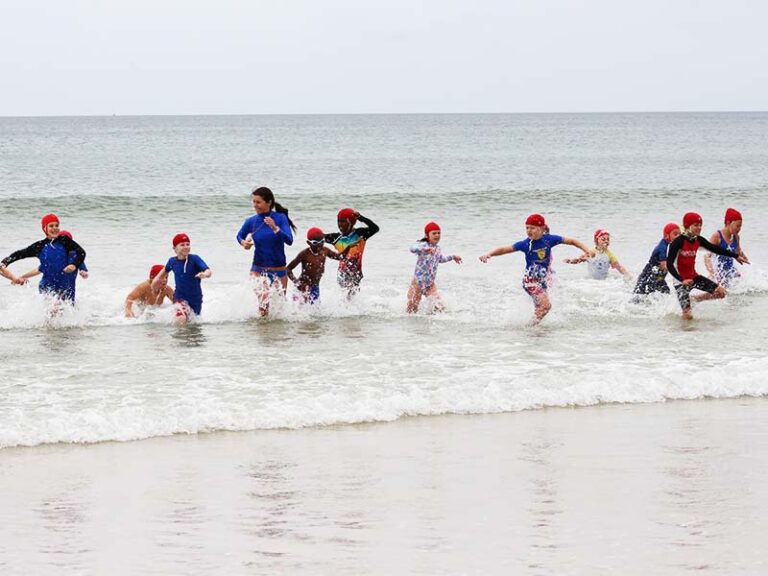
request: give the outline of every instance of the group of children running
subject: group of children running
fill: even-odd
[[[320,283],[328,257],[339,262],[337,279],[349,299],[358,292],[363,278],[362,263],[366,241],[380,230],[375,223],[351,208],[344,208],[337,213],[338,232],[326,234],[318,227],[310,228],[306,235],[307,246],[288,263],[284,248],[293,244],[296,227],[269,188],[259,187],[251,193],[255,214],[245,220],[235,238],[244,250],[254,250],[250,274],[254,281],[260,316],[268,316],[272,294],[286,292],[288,278],[296,285],[296,299],[303,304],[313,304],[320,299]],[[637,280],[634,290],[637,298],[656,292],[670,293],[665,276],[672,275],[684,319],[691,319],[691,290],[702,291],[693,301],[725,297],[727,288],[738,275],[734,262],[749,264],[739,242],[743,216],[731,207],[725,213],[724,226],[708,240],[700,235],[703,223],[700,214],[690,212],[683,215],[682,228],[674,222],[663,227],[663,235]],[[610,249],[610,233],[602,228],[594,232],[594,249],[575,239],[550,233],[544,217],[534,213],[525,220],[526,239],[496,248],[479,257],[483,264],[500,255],[522,252],[526,258],[522,287],[535,303],[532,324],[540,322],[552,308],[547,289],[552,277],[552,249],[559,244],[573,245],[583,251],[581,256],[563,260],[570,264],[587,263],[590,278],[605,279],[612,267],[631,280],[630,275]],[[54,302],[74,302],[76,275],[87,277],[84,249],[61,226],[55,214],[48,214],[40,221],[45,238],[11,254],[0,262],[0,274],[15,284],[25,284],[33,275],[42,274],[39,291],[54,296]],[[148,278],[133,289],[125,300],[125,317],[136,317],[135,304],[144,307],[160,306],[166,299],[174,303],[176,322],[184,323],[201,314],[203,299],[201,281],[211,276],[211,270],[201,257],[191,253],[191,241],[186,233],[178,233],[172,239],[174,254],[166,263],[151,266]],[[463,258],[454,254],[444,254],[440,248],[441,230],[437,223],[429,222],[424,229],[424,236],[409,249],[418,257],[407,297],[407,312],[418,312],[422,298],[429,298],[437,312],[443,308],[435,280],[439,264],[452,261],[460,264]],[[14,262],[31,257],[40,259],[38,268],[17,277],[7,267]],[[699,247],[709,251],[705,258],[709,278],[696,273],[695,262]],[[174,274],[175,288],[167,286],[170,273]],[[299,265],[301,269],[298,277],[293,273]]]

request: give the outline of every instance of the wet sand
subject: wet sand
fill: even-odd
[[[4,574],[584,574],[768,574],[768,398],[745,398],[529,411],[509,414],[409,418],[381,424],[168,437],[135,442],[88,445],[55,445],[0,450],[0,572]]]

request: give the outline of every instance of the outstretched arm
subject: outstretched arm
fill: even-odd
[[[15,284],[22,284],[27,281],[22,279],[18,278],[14,275],[7,269],[5,265],[0,263],[0,275],[6,278]]]
[[[563,243],[568,245],[572,245],[577,247],[583,251],[586,257],[590,257],[594,256],[594,251],[589,248],[582,242],[576,239],[565,237],[563,239]]]
[[[25,273],[18,277],[18,280],[23,280],[22,284],[23,283],[26,283],[26,280],[33,277],[38,275],[41,274],[39,267]]]
[[[324,248],[326,256],[327,257],[336,260],[341,260],[344,258],[344,254],[338,252],[332,249],[325,247]]]
[[[485,254],[480,256],[479,258],[481,262],[486,263],[490,258],[498,256],[515,252],[517,250],[512,246],[503,246],[494,249]]]
[[[2,264],[6,266],[18,260],[33,257],[38,257],[43,248],[47,242],[47,240],[40,240],[23,249],[14,252],[2,260]]]
[[[621,273],[626,279],[630,280],[632,279],[632,275],[622,266],[618,260],[615,260],[615,261],[611,263],[611,267],[615,269]]]
[[[742,264],[748,264],[750,263],[747,257],[742,253],[736,253],[722,248],[718,245],[712,244],[703,237],[699,236],[700,245],[711,252],[725,256],[730,256]]]
[[[587,254],[583,254],[578,257],[574,258],[567,258],[563,260],[564,263],[571,264],[579,264],[587,261],[587,260],[589,256]]]
[[[419,241],[414,244],[410,247],[410,252],[417,254],[428,253],[426,254],[433,253],[434,249],[428,242],[423,241]]]

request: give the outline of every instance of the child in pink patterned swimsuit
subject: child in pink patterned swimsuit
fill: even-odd
[[[457,255],[443,255],[438,244],[441,237],[441,230],[438,224],[430,221],[424,228],[424,237],[409,249],[418,256],[413,279],[408,294],[407,313],[413,313],[417,312],[422,296],[435,298],[435,308],[438,312],[443,309],[435,281],[438,265],[445,262],[454,261],[460,264],[463,260]]]

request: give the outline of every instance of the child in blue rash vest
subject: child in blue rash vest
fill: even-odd
[[[631,276],[627,270],[622,266],[613,252],[608,248],[610,244],[610,233],[602,229],[597,229],[594,234],[595,249],[593,256],[582,255],[576,258],[568,258],[564,260],[565,263],[572,264],[587,263],[589,276],[593,279],[600,280],[606,280],[611,267],[615,269],[625,276],[626,279],[631,280]]]
[[[41,261],[38,270],[42,275],[39,287],[40,293],[51,294],[62,300],[73,301],[75,292],[70,289],[70,284],[79,266],[84,263],[86,254],[82,247],[69,237],[60,233],[58,217],[54,214],[48,214],[41,219],[41,226],[47,238],[32,244],[26,248],[15,252],[2,260],[2,265],[6,266],[18,260],[35,257]],[[16,278],[14,282],[18,284],[26,283],[26,278]]]
[[[272,191],[265,187],[258,187],[252,193],[252,204],[256,214],[245,220],[236,237],[239,244],[246,250],[255,249],[250,274],[252,278],[261,280],[255,287],[261,316],[266,316],[269,311],[269,301],[270,289],[273,284],[279,286],[281,294],[285,293],[287,285],[285,246],[292,246],[295,226],[288,216],[288,210],[275,201]]]
[[[417,313],[422,296],[430,297],[435,299],[435,310],[439,312],[443,309],[435,280],[439,264],[454,261],[459,264],[463,261],[459,255],[443,255],[438,244],[441,238],[441,228],[436,222],[429,222],[424,228],[424,237],[410,248],[411,252],[417,255],[417,260],[413,278],[408,293],[407,313]]]
[[[190,253],[191,245],[188,235],[181,233],[175,235],[172,242],[176,256],[169,259],[164,268],[152,281],[152,289],[157,291],[170,272],[173,271],[175,282],[174,302],[176,306],[176,322],[180,324],[186,324],[194,312],[195,317],[200,315],[203,299],[201,284],[201,279],[211,277],[211,270],[199,256]]]
[[[493,257],[518,251],[525,253],[526,267],[522,283],[525,291],[530,295],[534,302],[535,308],[531,324],[537,324],[549,311],[551,307],[547,292],[547,280],[551,257],[551,249],[560,244],[566,244],[576,246],[589,256],[593,255],[588,247],[578,240],[550,234],[545,234],[544,230],[546,225],[544,217],[538,214],[531,214],[525,222],[527,238],[509,246],[504,246],[494,249],[479,258],[484,263]]]
[[[682,234],[679,225],[675,223],[668,223],[663,230],[663,236],[653,251],[648,262],[638,277],[634,290],[634,294],[645,295],[658,292],[669,294],[670,290],[666,281],[666,277],[668,272],[667,265],[667,256],[669,244]]]
[[[74,302],[76,293],[76,282],[78,275],[84,279],[88,278],[89,273],[85,261],[79,264],[77,273],[67,274],[63,275],[64,289],[61,296],[63,300]],[[20,278],[26,280],[42,273],[39,267],[22,275]],[[70,251],[68,255],[69,263],[73,263],[77,256],[75,251]],[[62,229],[58,234],[72,239],[71,232]]]
[[[743,256],[740,240],[740,233],[743,221],[741,213],[733,208],[728,208],[725,214],[724,227],[713,234],[710,239],[711,243]],[[726,288],[730,287],[735,280],[741,276],[740,272],[735,268],[733,258],[713,254],[709,252],[703,257],[709,278]]]
[[[324,246],[324,233],[320,228],[314,227],[307,231],[307,241],[308,247],[301,251],[286,267],[287,275],[296,285],[298,292],[297,300],[301,303],[313,304],[320,300],[320,281],[324,273],[326,257],[341,261],[344,256]],[[293,269],[301,263],[301,273],[298,279],[293,275]]]

